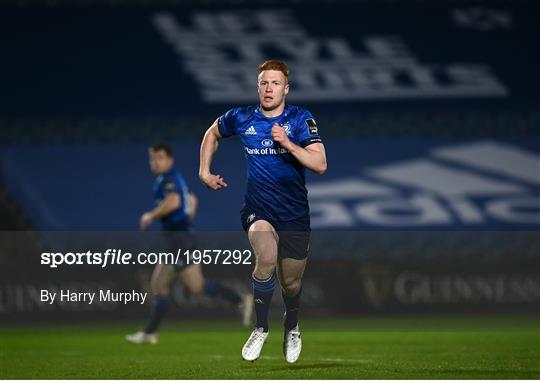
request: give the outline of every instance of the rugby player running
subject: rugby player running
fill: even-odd
[[[192,247],[194,243],[191,233],[191,225],[196,213],[198,202],[196,196],[190,192],[182,175],[174,167],[174,158],[172,147],[164,142],[150,146],[148,151],[150,168],[156,177],[153,188],[156,204],[155,208],[141,215],[139,224],[141,230],[145,230],[155,221],[161,221],[164,236],[171,248],[181,248]],[[242,297],[234,290],[215,280],[206,278],[203,274],[201,264],[187,261],[183,258],[174,264],[157,264],[154,269],[151,280],[151,288],[154,298],[150,314],[149,322],[144,330],[126,336],[127,341],[137,344],[158,344],[158,329],[165,314],[171,303],[170,293],[173,282],[178,279],[186,288],[189,294],[204,294],[211,297],[224,299],[234,305],[242,312],[244,325],[249,326],[253,309],[251,295],[246,294]]]
[[[258,83],[259,105],[233,108],[218,118],[206,132],[201,145],[199,175],[202,182],[210,189],[217,190],[228,187],[223,177],[212,173],[211,164],[221,138],[239,135],[244,147],[247,164],[247,187],[244,205],[240,213],[241,221],[255,254],[256,262],[252,277],[256,318],[255,328],[242,349],[242,357],[246,360],[253,361],[257,359],[268,336],[268,313],[277,277],[280,283],[285,307],[283,352],[287,362],[294,363],[299,357],[302,346],[298,318],[302,286],[302,278],[306,265],[310,233],[310,223],[309,208],[305,183],[305,167],[321,175],[327,170],[325,150],[314,118],[310,112],[302,108],[285,103],[285,98],[289,91],[289,71],[286,63],[271,59],[258,66]]]

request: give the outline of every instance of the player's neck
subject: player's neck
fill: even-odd
[[[167,169],[156,175],[157,177],[165,175],[173,171],[174,166],[172,166]]]
[[[279,116],[280,115],[284,112],[285,107],[285,103],[282,103],[282,104],[275,108],[271,110],[265,110],[261,105],[259,108],[261,113],[265,116],[270,118]]]

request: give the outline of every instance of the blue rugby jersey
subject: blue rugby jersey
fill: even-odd
[[[153,189],[154,193],[154,197],[156,205],[163,201],[163,200],[168,193],[174,192],[179,193],[181,200],[181,207],[161,219],[162,226],[164,230],[187,230],[190,224],[188,212],[189,194],[188,188],[185,181],[179,172],[173,169],[172,169],[167,172],[157,177],[154,183]]]
[[[289,138],[294,144],[305,147],[313,143],[322,142],[314,117],[309,111],[293,105],[286,105],[283,113],[276,117],[265,117],[257,106],[240,107],[231,109],[219,118],[219,131],[222,137],[229,137],[233,135],[239,135],[244,147],[245,155],[247,162],[247,188],[245,198],[246,206],[266,216],[275,221],[291,221],[304,217],[309,214],[309,208],[305,183],[305,168],[296,158],[272,139],[271,132],[272,127],[276,122],[285,129]]]

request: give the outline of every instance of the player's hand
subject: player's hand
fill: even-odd
[[[218,190],[227,187],[227,185],[224,180],[222,176],[218,175],[214,175],[209,173],[208,174],[200,175],[200,179],[204,185],[210,189],[214,190]]]
[[[273,126],[271,132],[272,137],[274,141],[278,143],[284,148],[288,150],[291,146],[292,143],[291,143],[289,138],[284,128],[282,127],[276,122]]]
[[[140,229],[141,230],[145,230],[150,226],[153,221],[153,217],[151,213],[149,212],[145,213],[140,217],[139,225]]]

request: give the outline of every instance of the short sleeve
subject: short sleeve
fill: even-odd
[[[322,140],[319,134],[317,122],[313,116],[309,111],[304,111],[300,116],[297,121],[296,130],[297,141],[301,147],[305,147],[311,144],[316,143],[322,143]]]
[[[179,187],[176,181],[171,177],[165,177],[162,181],[160,185],[161,188],[164,195],[165,195],[169,193],[179,193],[180,191]]]
[[[238,112],[238,108],[234,108],[229,110],[219,118],[218,123],[218,127],[220,135],[225,138],[231,136],[236,135],[236,129]]]

